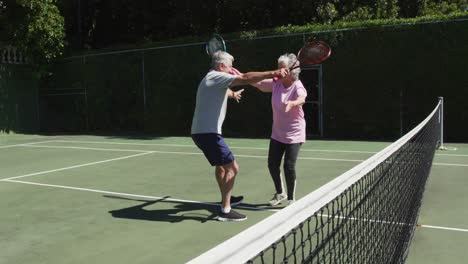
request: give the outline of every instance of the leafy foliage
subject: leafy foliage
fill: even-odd
[[[290,0],[286,2],[277,0],[238,0],[234,1],[222,0],[175,0],[165,1],[143,0],[136,1],[126,0],[77,0],[73,1],[63,1],[60,6],[63,13],[67,20],[67,31],[68,39],[74,48],[83,49],[102,48],[117,44],[142,44],[150,42],[190,36],[206,36],[214,32],[220,32],[224,34],[231,32],[240,32],[247,36],[252,36],[257,31],[268,29],[310,24],[330,24],[363,20],[380,19],[413,18],[420,16],[448,14],[463,11],[466,7],[467,0],[334,0]]]
[[[6,39],[10,40],[12,44],[24,52],[30,59],[34,63],[38,65],[49,62],[61,55],[65,44],[64,19],[60,13],[55,0],[5,0],[6,7],[3,15],[3,19],[8,22],[4,31],[6,35]]]
[[[446,1],[442,1],[430,2],[426,5],[424,10],[421,11],[425,15],[439,15],[448,14],[456,12],[461,9],[466,10],[468,10],[468,0],[450,0]]]
[[[12,40],[38,63],[49,62],[61,55],[65,45],[65,37],[71,51],[111,47],[126,45],[139,45],[172,39],[192,37],[205,37],[214,32],[228,33],[239,32],[243,38],[252,38],[264,31],[276,32],[291,31],[303,25],[334,28],[359,21],[382,20],[391,23],[392,20],[404,18],[411,19],[422,16],[448,15],[468,10],[468,0],[318,0],[314,1],[290,0],[286,2],[277,0],[258,0],[254,1],[242,0],[231,1],[225,0],[171,0],[165,1],[143,0],[136,1],[126,0],[71,0],[67,1],[47,0],[0,0],[0,41]]]

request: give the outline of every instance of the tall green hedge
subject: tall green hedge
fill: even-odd
[[[444,96],[446,103],[446,135],[450,141],[468,141],[468,136],[464,131],[468,126],[468,110],[464,101],[468,93],[468,81],[466,77],[468,54],[468,20],[458,22],[436,23],[387,28],[365,29],[353,32],[348,32],[339,36],[332,58],[325,65],[325,120],[327,135],[333,137],[367,138],[370,134],[374,139],[397,137],[402,121],[403,131],[408,131],[424,118],[433,108],[438,96]]]
[[[38,76],[33,71],[31,66],[24,65],[0,64],[0,132],[6,133],[15,132],[38,132],[39,128],[38,103]]]
[[[398,26],[378,25],[383,22],[364,22],[373,25],[352,30],[324,31],[286,35],[268,38],[226,36],[228,51],[236,57],[235,66],[242,71],[275,69],[277,56],[286,52],[295,52],[301,47],[304,40],[322,39],[330,43],[333,50],[332,57],[323,64],[324,108],[324,133],[326,138],[393,140],[422,120],[435,105],[438,96],[444,96],[446,101],[446,136],[449,141],[468,141],[468,135],[463,132],[467,127],[468,112],[463,101],[468,94],[466,74],[468,55],[468,20],[462,18],[457,20],[410,24],[406,22]],[[111,130],[135,130],[167,135],[188,135],[195,102],[195,96],[198,83],[209,68],[209,58],[204,54],[203,43],[185,46],[129,51],[123,53],[93,54],[67,59],[55,65],[54,73],[41,89],[41,108],[50,124],[43,129],[56,130]],[[224,128],[225,136],[256,137],[269,137],[271,125],[271,114],[269,96],[248,87],[240,104],[230,102]],[[62,123],[55,112],[60,111],[61,115],[68,113],[76,122]],[[77,91],[62,97],[64,104],[60,104],[60,96],[45,96],[66,91]],[[295,28],[288,28],[287,32],[294,32]],[[54,98],[53,104],[48,98]]]

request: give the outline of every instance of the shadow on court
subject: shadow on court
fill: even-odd
[[[116,210],[108,211],[114,218],[121,218],[139,220],[154,221],[175,223],[189,220],[198,221],[202,223],[209,221],[216,221],[220,208],[214,201],[212,204],[205,204],[176,201],[171,201],[165,200],[170,197],[168,196],[155,200],[143,200],[111,195],[103,195],[108,198],[142,202],[142,204]],[[250,204],[242,203],[238,208],[245,210],[253,211],[273,209],[280,209],[283,207],[270,207],[265,204]],[[169,209],[156,209],[148,210],[144,208],[157,203],[170,203],[175,204],[173,208]],[[200,212],[201,211],[206,211],[206,213]]]
[[[155,221],[175,223],[189,220],[198,221],[202,223],[215,220],[219,211],[219,207],[215,205],[200,204],[184,202],[170,201],[165,200],[170,197],[168,196],[161,199],[148,201],[149,200],[144,200],[134,199],[117,196],[104,195],[104,197],[115,199],[119,199],[126,200],[144,202],[138,205],[121,209],[109,211],[112,216],[116,218],[120,218],[151,221]],[[144,208],[157,203],[172,203],[176,205],[170,209],[156,209],[148,210]],[[206,213],[200,212],[198,211],[206,211]]]

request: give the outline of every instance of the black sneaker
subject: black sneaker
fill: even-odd
[[[232,221],[242,221],[247,219],[247,216],[246,216],[235,211],[231,209],[229,213],[224,213],[221,211],[217,219],[219,221],[227,222]]]
[[[241,204],[244,198],[243,196],[231,196],[230,201],[230,206],[233,207],[238,205]],[[220,205],[222,205],[222,202],[219,202]]]
[[[230,201],[230,205],[232,206],[236,206],[242,203],[242,202],[244,198],[243,196],[231,196]]]

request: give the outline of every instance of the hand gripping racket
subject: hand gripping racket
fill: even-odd
[[[331,49],[325,42],[321,41],[313,41],[311,42],[307,42],[300,50],[297,55],[297,59],[294,63],[289,69],[292,70],[301,67],[296,63],[299,62],[304,65],[312,65],[319,64],[323,62],[330,57],[331,53]],[[280,78],[274,76],[274,80],[276,81]]]

